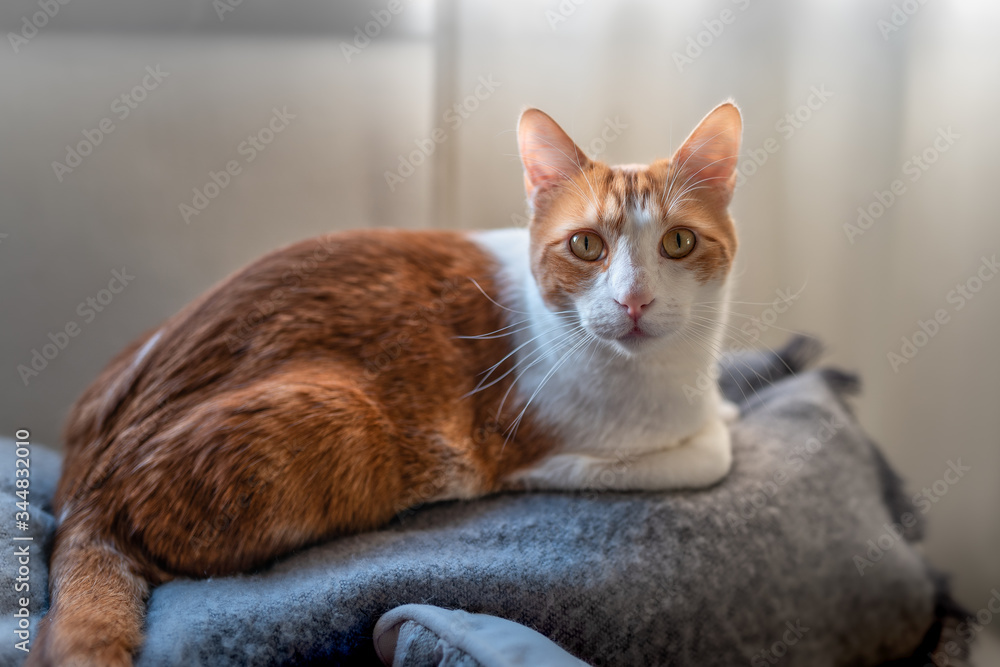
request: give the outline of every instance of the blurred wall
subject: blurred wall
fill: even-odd
[[[614,162],[643,162],[668,155],[709,108],[731,95],[746,114],[740,184],[733,209],[742,235],[733,345],[778,345],[791,330],[813,333],[828,343],[829,362],[862,373],[866,391],[856,404],[862,421],[927,504],[929,556],[953,576],[960,597],[973,611],[983,607],[999,582],[1000,358],[994,343],[1000,326],[1000,280],[992,280],[1000,236],[993,191],[997,168],[1000,49],[994,36],[1000,9],[971,0],[916,3],[913,15],[893,11],[894,2],[725,0],[693,3],[582,0],[542,1],[403,0],[394,15],[387,0],[352,3],[243,1],[220,13],[212,2],[73,1],[23,44],[0,43],[0,308],[6,325],[0,331],[0,429],[30,428],[37,439],[58,443],[58,428],[70,403],[117,350],[227,274],[270,248],[330,230],[362,226],[485,228],[523,223],[524,205],[514,131],[518,111],[528,103],[547,110],[591,153]],[[39,6],[28,0],[8,0],[0,9],[1,33],[20,32]],[[180,210],[205,191],[231,160],[240,168],[196,216]],[[35,377],[18,373],[51,338],[67,343]],[[102,140],[68,172],[52,166],[88,136]],[[276,109],[289,120],[261,151],[243,144],[269,126]],[[116,270],[135,276],[119,294],[103,293]],[[357,31],[380,17],[386,23],[367,44]],[[410,172],[409,155],[421,145],[435,150]],[[945,481],[945,470],[957,463],[969,469],[954,484]],[[71,338],[59,336],[71,322],[80,330]],[[96,135],[107,117],[115,129]],[[445,140],[427,144],[437,127]]]

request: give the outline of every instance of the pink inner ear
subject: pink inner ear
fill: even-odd
[[[590,164],[590,160],[554,120],[536,108],[525,111],[520,120],[518,133],[520,154],[525,171],[525,187],[530,197],[541,188],[573,177],[578,174]]]
[[[729,102],[718,107],[705,117],[674,155],[672,161],[689,181],[689,186],[696,183],[704,186],[727,204],[731,198],[735,183],[742,125],[740,114],[736,107]]]

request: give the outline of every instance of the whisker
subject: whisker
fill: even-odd
[[[708,343],[707,339],[696,331],[687,331],[692,337],[690,340],[711,356],[716,361],[717,365],[730,375],[731,379],[735,381],[743,397],[745,402],[749,402],[749,398],[743,388],[743,386],[735,377],[732,370],[727,366],[721,365],[723,352],[715,348]],[[734,370],[739,374],[743,381],[753,392],[755,397],[759,397],[754,386],[738,367]],[[703,341],[707,345],[702,345]],[[759,379],[763,379],[757,374]]]
[[[556,354],[567,346],[572,345],[576,335],[585,330],[583,326],[579,326],[565,332],[545,350],[543,354],[521,369],[503,395],[497,414],[501,414],[508,398],[520,379],[534,366],[544,360]],[[529,355],[517,363],[505,376],[516,369],[524,363],[532,355]]]
[[[748,335],[749,334],[733,324],[719,321],[714,319],[694,314],[690,314],[690,318],[706,322],[716,323],[737,333]],[[785,328],[772,324],[764,324],[769,329],[773,329],[795,335],[801,335],[801,332]],[[745,324],[755,320],[760,321],[756,317],[734,312],[729,314],[735,316],[744,318],[747,322]]]
[[[492,332],[476,335],[464,335],[454,336],[453,339],[485,340],[501,338],[512,335],[531,328],[532,324],[524,324],[530,321],[530,317],[519,322],[508,325]],[[505,333],[500,333],[505,330],[520,326],[522,327]]]
[[[596,208],[597,204],[597,196],[592,184],[586,174],[580,158],[581,156],[578,148],[574,146],[574,156],[571,157],[565,153],[562,149],[546,139],[542,138],[542,140],[552,148],[556,149],[560,153],[569,160],[573,161],[582,176],[590,189],[594,198],[592,201]]]
[[[668,211],[669,209],[669,196],[677,179],[681,173],[683,173],[688,161],[711,141],[725,132],[725,130],[719,130],[721,131],[707,138],[692,151],[687,156],[680,165],[674,167],[674,170],[668,183],[669,188],[665,186],[662,196],[667,204]],[[685,187],[693,177],[697,175],[700,171],[688,176],[687,180],[681,185],[681,188]]]
[[[484,384],[488,380],[490,376],[501,364],[526,346],[545,335],[560,328],[565,325],[559,324],[548,329],[542,332],[523,343],[510,352],[499,361],[487,370],[479,374],[484,376],[477,386],[461,398],[465,398],[493,385],[512,371],[516,366],[488,384]],[[526,355],[529,357],[537,352],[537,350]],[[524,363],[522,358],[518,363]]]
[[[529,320],[533,315],[533,313],[515,310],[501,304],[491,297],[473,277],[467,277],[468,280],[472,282],[481,293],[485,297],[493,304],[497,307],[512,313],[529,316],[525,320],[521,320],[522,323]],[[559,311],[552,311],[552,314],[558,316],[575,313],[575,310],[571,309]]]
[[[774,300],[767,302],[755,302],[730,300],[696,302],[693,306],[712,305],[722,304],[745,305],[769,306],[774,304]],[[786,300],[791,301],[798,297],[805,289],[809,281],[807,281],[797,291]]]
[[[485,291],[479,283],[473,277],[467,277],[491,303],[504,310],[517,314],[531,316],[532,314],[528,312],[518,311],[512,309],[502,305],[495,300],[488,294]]]
[[[710,349],[703,345],[696,331],[690,331],[682,329],[677,332],[683,341],[693,346],[697,346],[702,352],[707,353],[719,368],[724,369],[735,382],[736,380],[729,369],[722,366],[722,353],[714,349]],[[749,400],[738,381],[737,385],[740,389],[745,401]]]
[[[674,196],[672,200],[668,202],[667,206],[668,212],[673,210],[681,201],[687,201],[687,199],[679,199],[690,193],[700,189],[708,189],[702,184],[712,180],[726,180],[726,177],[706,177],[695,182]]]
[[[591,342],[590,335],[585,333],[581,340],[575,343],[571,349],[547,372],[518,415],[507,430],[511,431],[505,440],[504,447],[511,438],[515,437],[517,429],[532,402],[548,381],[553,375],[557,371],[583,346]]]
[[[573,179],[571,175],[560,169],[555,165],[545,162],[540,159],[533,157],[522,157],[522,160],[530,160],[533,164],[537,164],[548,167],[563,177],[564,181],[574,186],[580,194],[582,196],[597,207],[597,196],[592,184],[586,174],[584,167],[577,160],[575,163],[578,169],[579,173],[584,179],[591,191],[593,198],[588,197],[586,194]],[[556,146],[548,142],[547,143],[566,157],[572,160],[568,155]]]
[[[744,340],[742,344],[751,349],[763,347],[772,352],[775,356],[790,373],[795,373],[784,359],[772,348],[762,344],[757,340],[750,337],[742,331],[736,330],[737,332],[747,336],[750,341]],[[762,383],[766,384],[769,380],[754,369],[751,368],[754,374]],[[691,325],[715,330],[715,327],[710,327],[707,325],[695,322],[690,322]],[[743,379],[749,383],[749,380],[740,372]],[[756,396],[756,389],[753,390]]]

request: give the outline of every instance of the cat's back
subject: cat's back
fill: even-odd
[[[147,333],[119,354],[79,399],[66,422],[65,439],[68,454],[85,449],[106,449],[120,432],[134,432],[137,424],[148,424],[148,431],[207,396],[251,383],[291,363],[335,361],[347,373],[366,384],[373,393],[391,397],[400,385],[417,392],[460,382],[472,389],[474,376],[503,358],[507,351],[505,341],[462,339],[495,331],[507,325],[505,310],[494,301],[502,291],[503,262],[472,234],[454,231],[371,229],[328,234],[289,245],[264,256],[226,278],[153,331]]]
[[[369,229],[327,234],[271,252],[225,280],[169,323],[186,339],[208,343],[223,341],[231,356],[250,359],[285,354],[321,354],[327,350],[340,350],[365,361],[372,356],[371,343],[399,342],[400,334],[443,328],[469,335],[481,334],[480,326],[491,326],[503,319],[503,311],[487,295],[497,294],[503,262],[476,240],[476,234],[439,230]]]

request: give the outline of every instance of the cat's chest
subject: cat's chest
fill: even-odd
[[[676,446],[699,430],[710,416],[712,408],[711,396],[693,394],[683,388],[693,386],[676,370],[654,365],[622,364],[612,367],[595,362],[593,357],[581,353],[578,359],[569,359],[554,373],[550,367],[533,368],[519,379],[517,391],[522,401],[530,404],[532,417],[556,437],[558,450],[591,453],[603,456],[620,457],[654,451]]]

